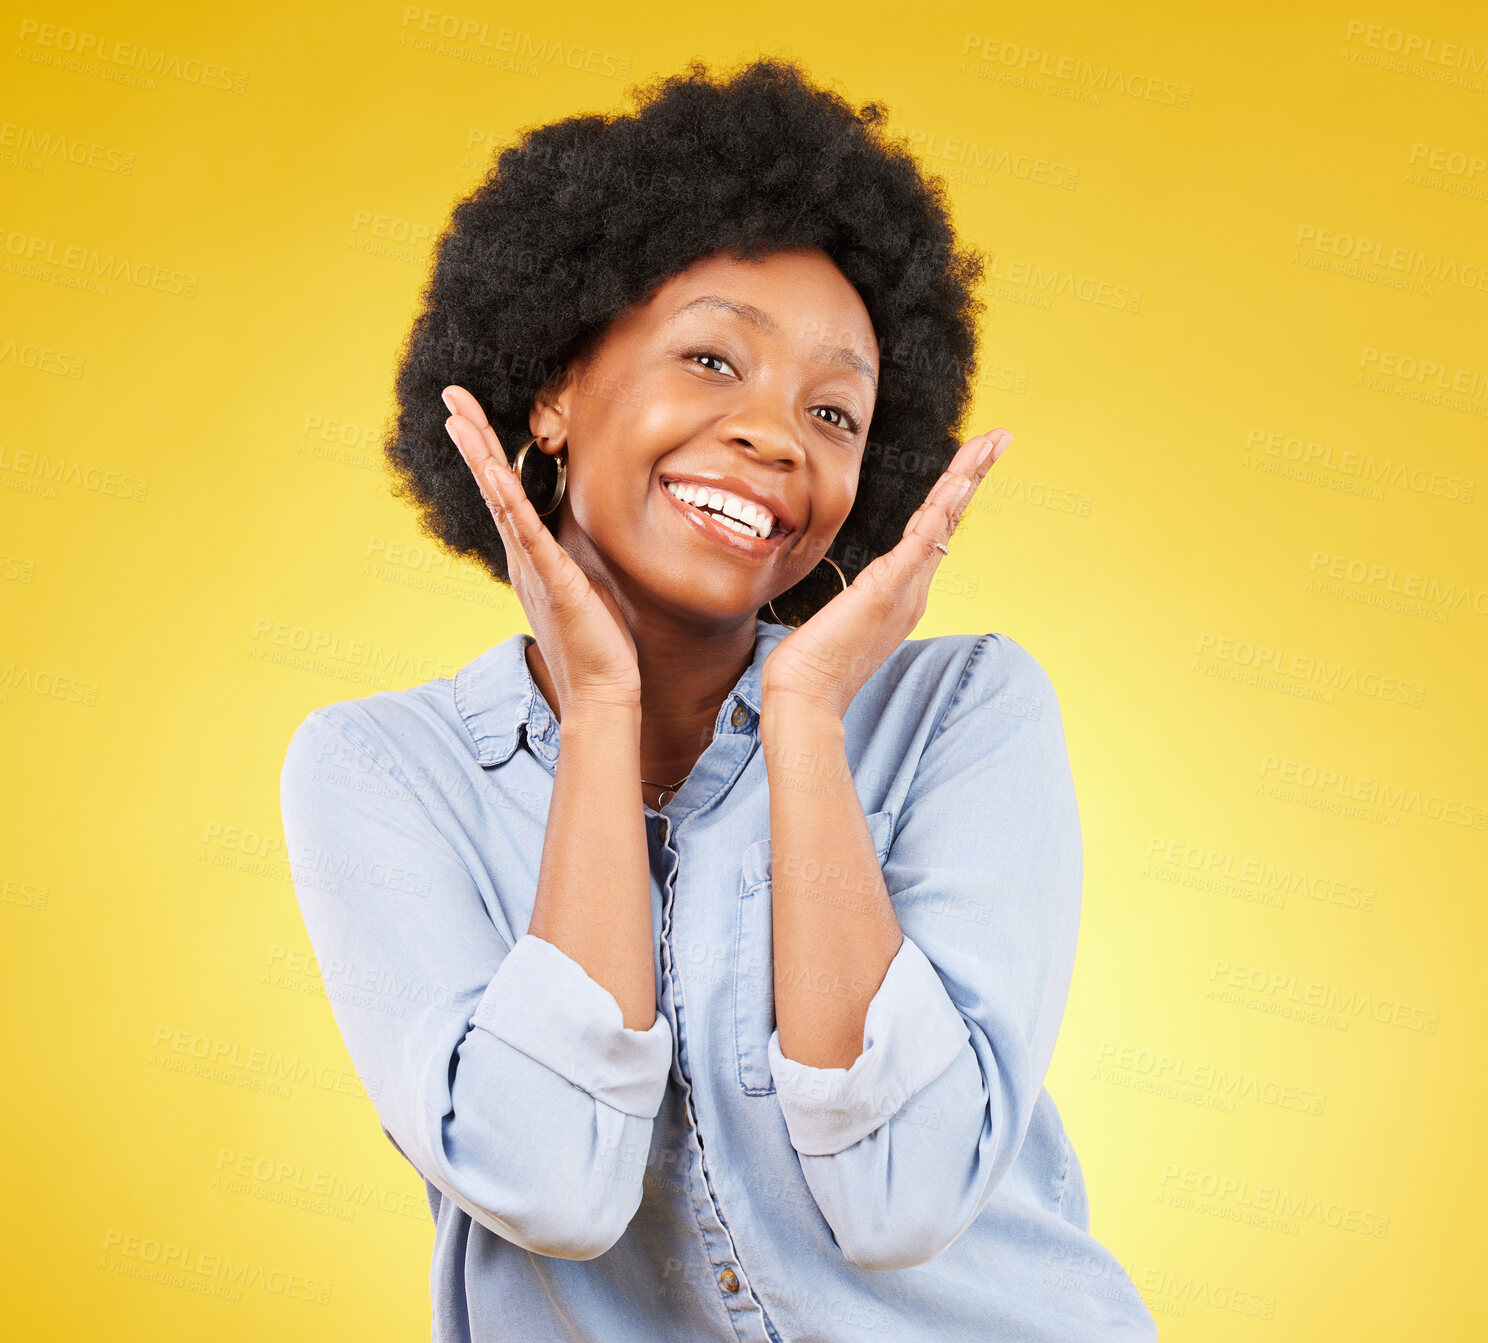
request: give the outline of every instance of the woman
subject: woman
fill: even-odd
[[[769,59],[716,83],[700,65],[642,92],[634,116],[573,118],[530,132],[455,211],[401,366],[391,458],[428,531],[514,589],[534,632],[499,642],[450,679],[316,709],[297,730],[284,767],[283,811],[301,909],[345,1040],[389,1138],[424,1179],[436,1227],[431,1282],[436,1340],[1153,1339],[1155,1325],[1120,1264],[1089,1235],[1083,1175],[1043,1083],[1063,1013],[1077,938],[1082,866],[1078,815],[1054,688],[1032,655],[1000,633],[908,641],[958,518],[1010,437],[1004,429],[955,442],[972,375],[979,262],[955,243],[940,190],[883,134],[877,104],[858,110]]]

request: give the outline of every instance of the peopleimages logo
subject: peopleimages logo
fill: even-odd
[[[1194,653],[1199,656],[1321,687],[1331,691],[1351,691],[1367,697],[1420,708],[1427,689],[1419,683],[1340,663],[1329,663],[1326,658],[1270,646],[1265,642],[1240,639],[1209,632],[1199,632]]]
[[[265,1199],[319,1212],[326,1201],[345,1205],[343,1220],[354,1219],[356,1208],[387,1213],[425,1221],[431,1221],[427,1201],[422,1194],[384,1186],[361,1176],[353,1180],[345,1176],[286,1160],[220,1147],[216,1162],[212,1186],[258,1197],[269,1191],[281,1196]]]
[[[1266,754],[1260,768],[1261,778],[1321,795],[1335,793],[1339,798],[1368,803],[1391,811],[1418,814],[1428,819],[1443,821],[1481,831],[1488,830],[1488,807],[1406,785],[1395,786],[1385,781],[1355,776],[1348,771]]]
[[[134,502],[144,502],[149,484],[147,480],[112,469],[32,449],[13,450],[0,443],[0,472],[14,473],[5,477],[6,488],[19,484],[17,477],[26,479],[21,492],[39,493],[55,499],[58,486],[71,486],[93,493]]]
[[[287,1056],[277,1049],[244,1046],[237,1042],[162,1025],[154,1029],[151,1060],[170,1071],[193,1072],[192,1068],[168,1066],[176,1059],[198,1065],[195,1075],[211,1076],[216,1080],[232,1080],[233,1071],[278,1088],[285,1095],[288,1083],[311,1085],[321,1090],[357,1097],[370,1096],[357,1075],[341,1068],[317,1064],[310,1060]]]
[[[429,680],[454,678],[457,667],[427,655],[412,655],[362,639],[353,639],[336,632],[311,628],[261,616],[254,621],[250,655],[261,661],[307,670],[329,671],[346,679],[361,680],[377,677],[391,685],[391,676]]]
[[[1097,1063],[1173,1088],[1184,1088],[1213,1093],[1230,1101],[1246,1100],[1287,1110],[1320,1115],[1326,1104],[1326,1094],[1307,1088],[1182,1055],[1104,1040],[1098,1049]]]
[[[1164,1164],[1159,1184],[1164,1188],[1243,1208],[1261,1215],[1270,1215],[1299,1222],[1312,1221],[1320,1225],[1381,1238],[1388,1234],[1390,1218],[1373,1211],[1265,1184],[1254,1184],[1249,1180],[1170,1162]]]
[[[1163,79],[1141,71],[1131,71],[1071,54],[1056,53],[1045,48],[1003,39],[996,35],[971,33],[964,38],[962,47],[963,67],[971,60],[974,70],[977,62],[1025,80],[1054,80],[1088,96],[1091,101],[1099,104],[1101,93],[1113,93],[1141,101],[1149,101],[1181,109],[1189,107],[1193,88],[1172,79]]]
[[[329,1303],[333,1284],[235,1257],[229,1253],[211,1252],[165,1240],[109,1228],[105,1233],[101,1268],[205,1294],[240,1300],[242,1289],[254,1289],[272,1295],[319,1304]]]
[[[1316,549],[1309,560],[1308,573],[1315,574],[1321,572],[1329,578],[1372,590],[1421,600],[1452,609],[1464,609],[1475,614],[1488,615],[1488,587],[1474,585],[1466,576],[1445,582],[1436,577],[1399,569],[1393,565]]]
[[[106,72],[104,77],[154,91],[157,79],[167,78],[218,90],[245,93],[248,73],[219,63],[113,37],[22,18],[15,55],[27,60],[85,73],[98,73],[101,66]],[[123,72],[127,71],[135,78],[125,79]]]
[[[1053,265],[1047,266],[1040,262],[993,253],[986,260],[987,278],[1032,290],[1040,297],[1063,296],[1105,307],[1135,313],[1140,309],[1143,291]]]
[[[1356,20],[1348,21],[1345,40],[1349,43],[1359,40],[1363,46],[1406,58],[1453,68],[1481,72],[1488,68],[1488,50],[1480,52],[1471,46],[1456,42],[1442,42],[1433,37]]]
[[[1393,378],[1422,383],[1429,382],[1434,387],[1474,397],[1488,397],[1488,372],[1450,364],[1437,360],[1365,345],[1361,349],[1359,366]]]
[[[137,288],[194,299],[198,293],[199,275],[174,269],[166,264],[121,254],[111,250],[106,253],[93,246],[16,230],[0,229],[0,248],[7,272],[30,275],[45,279],[54,274],[58,282],[87,287],[99,294],[107,293],[106,281],[123,281]]]
[[[1154,869],[1160,864],[1175,871],[1181,869],[1206,878],[1236,881],[1270,895],[1302,895],[1314,901],[1372,912],[1378,889],[1288,864],[1278,864],[1270,860],[1201,844],[1155,836],[1148,841],[1144,854]]]
[[[1430,255],[1409,244],[1389,245],[1379,240],[1310,224],[1300,224],[1293,242],[1294,248],[1319,253],[1345,261],[1396,271],[1415,277],[1465,288],[1488,291],[1488,266],[1480,259],[1462,260],[1440,254]]]
[[[1389,486],[1465,504],[1473,503],[1476,480],[1422,467],[1414,462],[1376,456],[1367,450],[1341,448],[1292,434],[1260,428],[1251,428],[1245,446],[1246,452],[1304,468],[1311,468],[1355,479],[1369,486]],[[1381,498],[1383,493],[1376,489],[1370,497]]]
[[[1273,1000],[1291,1002],[1353,1018],[1367,1017],[1377,1023],[1432,1035],[1437,1033],[1440,1014],[1390,998],[1356,990],[1345,991],[1337,986],[1314,980],[1304,980],[1293,974],[1233,963],[1223,959],[1215,959],[1208,977],[1211,982],[1265,996]]]

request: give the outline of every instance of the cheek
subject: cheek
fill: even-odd
[[[832,518],[838,527],[843,523],[853,508],[860,483],[856,470],[851,470],[838,477],[833,479],[823,492],[822,499],[822,513]]]
[[[602,414],[574,424],[573,431],[582,446],[577,459],[571,449],[567,504],[575,523],[593,540],[620,547],[644,524],[644,514],[657,502],[648,498],[655,488],[658,458],[677,440],[668,431],[666,407],[624,407],[612,404]]]
[[[628,408],[630,426],[634,434],[656,452],[674,445],[668,441],[675,433],[678,426],[686,422],[685,403],[679,401],[675,394],[665,394],[658,388],[638,388],[637,403]]]
[[[575,407],[573,430],[611,461],[653,459],[675,445],[676,435],[688,433],[697,415],[687,391],[654,372],[645,377],[614,375],[602,385],[597,382]]]

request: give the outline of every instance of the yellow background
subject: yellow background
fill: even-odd
[[[1488,26],[1481,5],[1275,5],[1201,11],[1083,3],[1048,13],[975,4],[893,7],[660,4],[642,21],[608,3],[506,8],[465,0],[457,12],[397,5],[9,6],[1,100],[0,573],[5,771],[4,909],[6,1308],[16,1338],[425,1338],[431,1229],[417,1178],[378,1130],[315,975],[284,860],[277,780],[290,733],[312,707],[447,674],[525,624],[516,602],[422,538],[378,466],[393,369],[442,222],[506,135],[577,111],[618,110],[635,79],[766,51],[795,56],[856,101],[879,98],[949,184],[960,230],[995,257],[972,431],[1005,424],[1016,436],[957,535],[919,634],[1003,630],[1039,657],[1059,691],[1086,831],[1085,915],[1072,993],[1049,1084],[1085,1168],[1095,1235],[1122,1259],[1170,1340],[1465,1338],[1488,1321],[1481,1299],[1482,903],[1488,837],[1484,817],[1488,319],[1488,154]],[[203,1273],[159,1271],[167,1247],[247,1262],[258,1285],[215,1299]],[[153,77],[72,51],[84,36],[165,54]],[[357,640],[395,657],[395,674],[371,676],[345,650]],[[295,1083],[261,1090],[271,1053],[302,1070]],[[128,269],[98,284],[76,258],[93,252]],[[1077,72],[1104,68],[1136,83],[1095,88]],[[447,42],[425,22],[489,24]]]

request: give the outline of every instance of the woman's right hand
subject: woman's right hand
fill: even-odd
[[[477,482],[503,542],[512,586],[527,616],[558,697],[559,718],[567,717],[570,710],[591,707],[639,707],[641,686],[636,645],[615,599],[603,586],[594,585],[539,518],[475,396],[453,384],[441,394],[451,414],[445,425]]]

